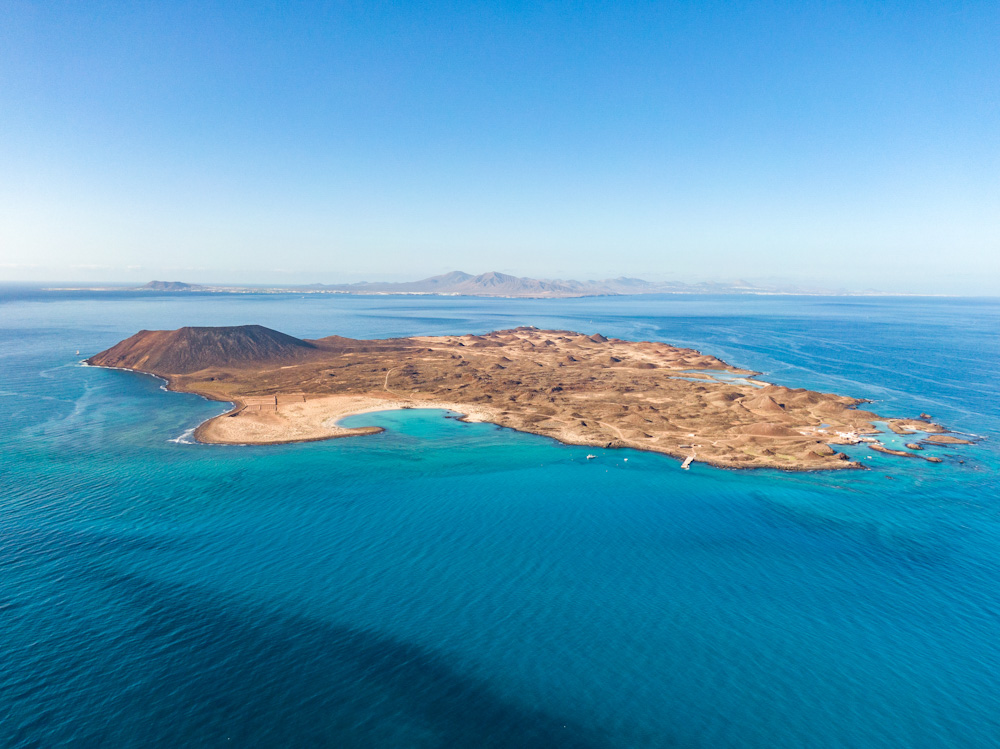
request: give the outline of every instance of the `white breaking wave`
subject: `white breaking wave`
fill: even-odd
[[[193,437],[196,427],[192,427],[177,437],[168,440],[169,442],[179,444],[197,444]]]

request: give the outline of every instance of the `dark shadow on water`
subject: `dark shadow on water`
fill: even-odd
[[[133,628],[112,647],[123,650],[119,658],[106,653],[109,672],[96,675],[105,684],[88,686],[109,691],[106,715],[85,717],[88,728],[77,725],[72,740],[91,746],[165,746],[508,747],[599,747],[608,742],[559,717],[507,700],[479,679],[461,673],[434,652],[374,632],[330,624],[209,596],[202,590],[172,586],[131,576],[109,581],[110,589],[134,610]]]

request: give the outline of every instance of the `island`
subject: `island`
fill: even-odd
[[[734,367],[709,354],[656,341],[629,341],[602,335],[522,327],[488,333],[366,340],[335,336],[306,341],[259,325],[223,327],[186,327],[175,330],[143,331],[86,360],[87,364],[146,373],[165,379],[168,388],[234,404],[232,410],[200,425],[194,435],[200,443],[271,444],[327,439],[380,432],[378,427],[346,428],[339,423],[345,416],[388,409],[431,408],[458,411],[466,421],[487,422],[571,444],[604,448],[629,448],[666,454],[685,462],[698,461],[725,468],[837,469],[862,467],[834,446],[865,442],[889,454],[923,455],[884,447],[874,422],[884,422],[892,434],[944,433],[945,428],[925,418],[884,418],[861,408],[862,399],[760,382],[759,373]]]
[[[851,292],[841,288],[826,288],[812,286],[761,284],[746,281],[685,283],[680,281],[653,281],[624,276],[599,280],[543,279],[516,276],[496,271],[472,274],[457,270],[412,281],[363,281],[351,283],[314,283],[287,285],[270,283],[250,286],[224,283],[196,284],[186,282],[154,280],[135,288],[119,285],[76,288],[56,287],[48,291],[85,290],[95,292],[137,291],[171,295],[192,292],[218,294],[277,294],[447,296],[463,296],[529,299],[574,298],[580,297],[665,294],[678,295],[779,295],[783,294],[837,296],[880,296],[880,292],[871,289],[860,292]]]

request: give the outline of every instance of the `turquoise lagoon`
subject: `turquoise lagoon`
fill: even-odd
[[[994,300],[677,296],[538,301],[449,298],[49,293],[13,287],[0,294],[0,643],[0,746],[672,747],[993,747],[1000,744],[1000,342],[1000,303]],[[956,430],[985,438],[973,447],[931,448],[943,464],[858,452],[872,470],[805,474],[720,470],[633,451],[589,451],[485,424],[463,424],[441,411],[400,411],[353,417],[352,423],[385,426],[377,436],[298,445],[238,447],[189,444],[183,434],[224,407],[192,396],[164,392],[156,378],[80,366],[77,361],[142,328],[259,323],[305,338],[334,333],[357,337],[476,332],[528,324],[691,345],[777,382],[871,398],[882,415],[912,416],[924,410]]]

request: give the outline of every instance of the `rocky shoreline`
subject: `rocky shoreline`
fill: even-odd
[[[234,409],[199,426],[194,435],[198,441],[225,444],[274,444],[361,435],[381,431],[376,427],[345,429],[337,423],[348,415],[395,408],[443,408],[463,413],[466,420],[484,421],[577,445],[646,450],[726,468],[774,468],[790,470],[861,468],[836,446],[867,443],[880,452],[911,457],[926,456],[882,446],[874,422],[885,421],[894,434],[934,433],[925,441],[938,444],[964,444],[928,419],[891,419],[860,409],[864,399],[779,386],[756,380],[757,373],[733,367],[712,356],[660,342],[635,342],[592,334],[524,327],[483,334],[358,341],[337,336],[305,341],[255,325],[226,328],[183,328],[176,331],[144,331],[87,360],[91,364],[146,372],[167,379],[170,389],[234,403]]]

